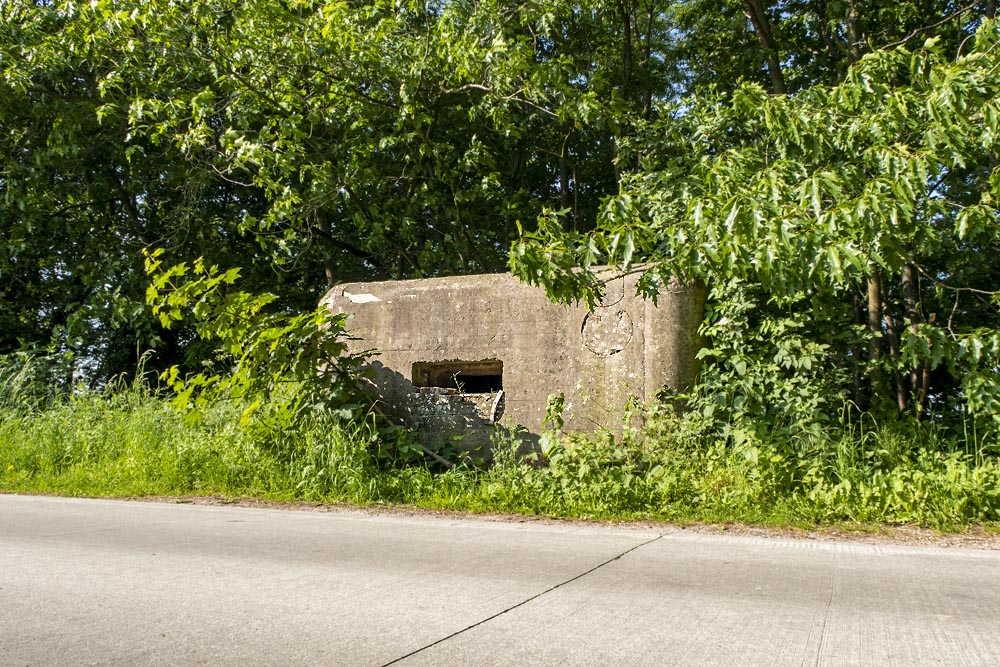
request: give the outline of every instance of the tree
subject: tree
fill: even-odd
[[[447,2],[216,0],[104,0],[88,3],[12,0],[0,5],[0,238],[5,252],[0,255],[0,355],[21,347],[76,351],[94,382],[134,369],[140,351],[158,348],[154,368],[185,358],[195,366],[205,354],[190,325],[164,331],[144,304],[140,248],[163,247],[167,264],[203,257],[225,269],[241,266],[248,291],[278,294],[274,305],[305,313],[328,286],[340,281],[503,270],[511,242],[547,208],[563,212],[552,221],[568,232],[587,232],[597,224],[602,203],[655,156],[655,146],[632,140],[645,124],[672,123],[670,107],[693,92],[731,94],[748,80],[775,92],[778,78],[791,94],[842,80],[849,64],[873,47],[940,34],[944,55],[955,54],[986,6],[959,6],[949,2],[875,2],[688,0],[589,0],[573,3],[460,0]]]
[[[145,281],[141,250],[146,247],[165,247],[174,262],[208,253],[220,264],[243,266],[252,284],[280,292],[289,307],[310,308],[316,296],[301,288],[315,272],[276,273],[253,239],[240,231],[236,211],[259,211],[263,200],[259,188],[242,186],[187,160],[176,144],[137,133],[128,121],[130,102],[141,95],[168,95],[175,91],[151,88],[157,83],[151,63],[163,55],[146,51],[128,7],[108,8],[107,3],[80,8],[68,3],[11,2],[0,7],[0,110],[4,129],[0,136],[0,294],[0,355],[22,348],[76,353],[76,380],[100,382],[119,374],[135,372],[140,354],[153,347],[159,351],[150,363],[154,369],[185,361],[196,364],[203,351],[187,326],[169,332],[158,325],[144,301]],[[210,74],[178,63],[176,85],[195,86]]]
[[[964,406],[982,415],[1000,416],[1000,319],[996,310],[999,275],[993,258],[1000,247],[998,143],[1000,124],[998,29],[987,21],[954,60],[935,38],[916,51],[900,47],[863,56],[836,86],[814,86],[793,97],[770,95],[757,84],[742,85],[732,93],[692,98],[650,124],[631,145],[644,154],[643,169],[624,180],[621,195],[610,200],[592,234],[567,234],[547,222],[514,246],[512,267],[523,279],[542,282],[557,299],[593,298],[600,287],[593,276],[575,269],[605,262],[643,273],[642,282],[652,293],[668,279],[703,280],[732,291],[759,290],[763,312],[752,325],[785,321],[786,330],[768,334],[794,336],[800,351],[770,347],[775,373],[798,373],[800,363],[818,358],[842,369],[833,393],[875,410],[891,403],[900,415],[948,417]],[[734,360],[719,358],[713,362],[722,370]]]

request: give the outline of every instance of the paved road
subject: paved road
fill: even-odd
[[[1000,552],[753,538],[532,523],[498,523],[470,520],[370,516],[357,512],[315,512],[13,496],[0,496],[0,665],[559,665],[1000,665]]]

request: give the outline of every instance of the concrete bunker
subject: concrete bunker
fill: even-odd
[[[507,273],[411,280],[345,284],[331,289],[321,301],[335,312],[348,314],[347,331],[358,339],[351,342],[353,351],[375,349],[372,381],[387,414],[421,432],[427,441],[450,441],[467,450],[488,444],[495,424],[519,425],[536,434],[541,431],[549,395],[565,394],[565,428],[578,431],[619,430],[622,412],[630,396],[650,401],[664,385],[680,392],[691,383],[697,368],[698,330],[703,314],[705,288],[670,284],[662,289],[656,302],[636,296],[637,275],[606,275],[606,295],[597,308],[552,304],[542,289],[522,283]]]

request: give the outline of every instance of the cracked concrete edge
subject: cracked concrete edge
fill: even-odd
[[[528,604],[562,587],[577,581],[602,568],[645,546],[662,539],[663,535],[661,534],[634,545],[579,574],[564,580],[540,592],[504,609],[439,639],[429,643],[404,655],[383,664],[382,667],[386,667],[403,662],[409,658],[458,636]]]

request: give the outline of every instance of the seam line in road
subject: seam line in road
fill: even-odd
[[[433,642],[416,649],[381,666],[388,667],[407,659],[414,655],[440,644],[529,603],[568,584],[580,579],[644,546],[661,539],[664,535],[660,534],[653,538],[636,545],[605,561],[581,573],[554,585],[522,601],[450,634]]]

